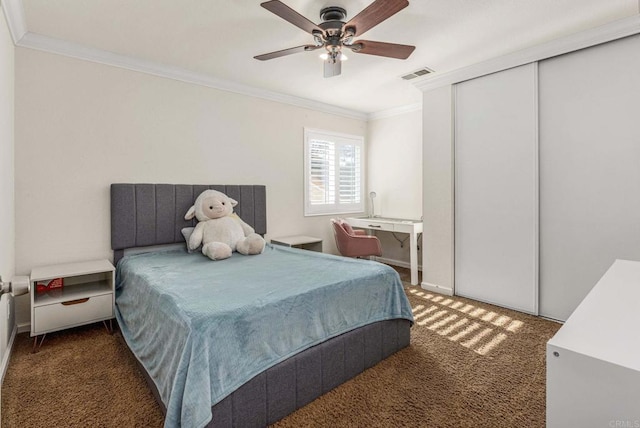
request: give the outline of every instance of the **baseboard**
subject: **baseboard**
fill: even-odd
[[[405,268],[410,269],[410,264],[409,262],[393,259],[386,258],[382,257],[374,257],[375,260],[382,263]],[[422,269],[421,265],[419,265],[417,270],[421,271]]]
[[[428,291],[434,292],[445,295],[452,296],[454,295],[453,289],[448,287],[444,287],[436,284],[432,284],[424,282],[421,283],[421,288]]]
[[[13,347],[13,344],[18,333],[17,326],[14,326],[11,336],[8,342],[6,350],[0,364],[0,385],[4,384],[3,383],[4,379]]]
[[[25,323],[17,325],[17,331],[18,335],[20,333],[29,332],[31,331],[31,327],[30,323]]]

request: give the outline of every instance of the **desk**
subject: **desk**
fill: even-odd
[[[411,285],[418,285],[418,234],[423,232],[423,222],[420,220],[414,220],[394,218],[376,217],[354,217],[345,219],[351,226],[369,230],[378,230],[410,234],[410,258],[411,280]]]

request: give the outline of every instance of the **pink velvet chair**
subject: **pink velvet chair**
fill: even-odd
[[[330,219],[333,227],[336,244],[339,251],[342,256],[351,257],[358,257],[381,256],[382,253],[380,241],[377,237],[366,235],[366,232],[362,230],[354,230],[347,222],[342,219]]]

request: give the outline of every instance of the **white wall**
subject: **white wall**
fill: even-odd
[[[14,203],[14,49],[13,43],[3,12],[0,18],[0,202],[0,275],[9,280],[13,274],[15,266]]]
[[[16,51],[16,143],[15,166],[16,228],[16,273],[27,274],[37,265],[97,258],[110,258],[109,185],[114,182],[135,182],[265,184],[267,188],[268,238],[294,234],[305,234],[323,237],[326,252],[336,252],[328,216],[304,218],[303,210],[303,127],[326,129],[344,133],[366,135],[366,122],[337,116],[94,63],[18,47]],[[18,324],[29,323],[28,299],[19,299]]]
[[[15,252],[14,169],[14,55],[15,49],[3,12],[0,18],[0,273],[5,281],[10,280],[14,273],[15,267]],[[13,329],[13,323],[3,316],[0,320],[0,361],[3,361],[9,338]],[[13,307],[12,297],[4,297],[0,303],[0,313],[4,314]],[[4,370],[6,366],[2,365],[0,370]]]
[[[454,243],[453,170],[453,115],[452,88],[450,84],[424,93],[423,100],[423,213],[424,226],[423,239],[423,273],[422,284],[423,288],[430,288],[446,294],[453,294],[453,247]]]
[[[370,201],[368,195],[370,191],[375,191],[377,195],[374,199],[375,214],[385,217],[420,219],[422,215],[422,111],[415,111],[370,121],[368,127],[367,154],[367,205],[369,210]],[[376,232],[382,244],[384,258],[409,264],[409,240],[407,239],[402,248],[397,240],[388,232]],[[408,238],[407,234],[395,234],[400,239]]]

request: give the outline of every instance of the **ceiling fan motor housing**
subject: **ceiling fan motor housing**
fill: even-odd
[[[320,12],[320,18],[324,21],[343,21],[346,17],[346,10],[343,8],[335,6],[324,7]]]
[[[321,9],[320,16],[323,21],[317,25],[325,32],[325,36],[328,40],[332,37],[340,37],[344,23],[343,21],[346,17],[346,10],[342,8],[334,6]]]

